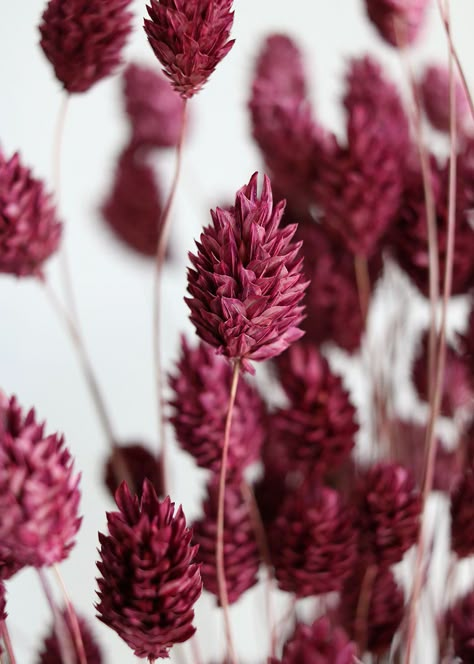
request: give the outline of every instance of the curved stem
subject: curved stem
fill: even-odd
[[[71,635],[74,642],[75,649],[79,660],[78,664],[87,664],[87,659],[79,623],[73,606],[67,591],[64,581],[60,572],[59,566],[56,564],[52,567],[62,592],[67,612],[71,626]]]
[[[163,267],[165,260],[169,236],[172,206],[174,201],[181,172],[184,142],[187,123],[187,101],[184,101],[182,120],[177,150],[175,171],[170,191],[162,213],[158,222],[159,228],[159,236],[156,255],[153,303],[153,324],[154,354],[156,389],[158,425],[158,430],[161,446],[162,484],[165,496],[168,492],[167,455],[164,408],[165,401],[164,396],[164,386],[162,362],[161,325],[161,283]]]
[[[3,621],[0,625],[1,629],[1,634],[7,655],[8,655],[8,664],[16,664],[16,660],[9,632],[6,622],[7,621]]]
[[[434,387],[430,404],[430,414],[426,437],[426,452],[425,471],[422,489],[422,502],[423,508],[432,489],[433,483],[437,448],[435,432],[435,427],[440,411],[446,355],[446,327],[448,303],[452,287],[456,210],[456,108],[455,83],[453,67],[453,56],[451,48],[449,52],[450,110],[450,153],[449,176],[447,241],[441,321],[438,345],[438,355],[436,365]],[[421,592],[423,576],[421,572],[424,554],[424,539],[422,527],[420,529],[415,567],[415,574],[413,591],[410,599],[407,644],[405,659],[406,664],[410,664],[411,649],[416,629],[416,617],[418,600]],[[449,0],[447,0],[445,13],[448,33],[450,33],[449,12]]]
[[[367,260],[365,256],[359,255],[354,255],[354,267],[361,312],[364,325],[366,324],[369,307],[371,286]]]
[[[61,654],[62,664],[76,664],[74,645],[64,620],[55,602],[45,571],[40,568],[37,571],[45,597],[50,607],[54,622],[54,630],[58,644],[59,649]]]
[[[225,424],[223,450],[219,482],[218,507],[216,544],[216,568],[218,587],[218,591],[220,604],[223,610],[227,648],[229,658],[233,664],[237,663],[233,642],[230,622],[228,597],[225,574],[224,549],[224,514],[226,477],[229,443],[233,411],[239,378],[240,368],[240,362],[238,359],[234,365],[232,376],[228,408]]]

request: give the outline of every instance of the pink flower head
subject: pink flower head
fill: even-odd
[[[365,0],[367,15],[376,28],[383,39],[393,46],[402,46],[412,44],[417,38],[424,24],[427,8],[430,0]]]
[[[400,465],[388,463],[380,463],[369,469],[361,479],[356,495],[360,532],[360,544],[363,555],[380,566],[389,566],[400,561],[407,550],[416,543],[420,526],[421,496],[415,485],[413,476],[407,469]]]
[[[193,606],[200,595],[202,587],[199,566],[194,563],[197,547],[191,545],[192,531],[186,527],[185,517],[181,508],[174,514],[174,505],[168,496],[160,503],[151,484],[146,480],[144,484],[141,499],[132,495],[124,482],[116,493],[116,500],[119,511],[107,514],[109,535],[99,534],[101,560],[97,564],[100,573],[97,610],[99,619],[114,630],[133,649],[136,656],[152,660],[168,656],[169,649],[175,644],[188,640],[195,632],[192,622],[194,618]]]
[[[354,643],[350,642],[348,637],[342,628],[333,626],[328,618],[324,616],[315,621],[312,625],[298,623],[292,635],[285,644],[281,664],[353,664],[356,653],[356,647]]]
[[[87,664],[102,664],[103,660],[101,652],[93,634],[87,622],[82,617],[78,616],[79,629],[84,647],[85,657]],[[44,641],[42,650],[39,656],[38,664],[63,664],[61,647],[58,641],[55,629],[53,627]],[[73,629],[70,617],[69,611],[63,610],[61,615],[63,624],[71,635],[73,634]],[[80,664],[77,654],[71,664]]]
[[[7,617],[6,608],[6,604],[5,587],[3,582],[0,582],[0,622],[5,621]],[[1,654],[2,650],[0,647],[0,652]]]
[[[339,376],[333,374],[326,359],[321,355],[315,347],[301,343],[294,345],[282,356],[278,363],[280,379],[289,401],[289,406],[276,410],[271,419],[273,436],[278,446],[282,449],[289,470],[299,470],[305,475],[320,475],[336,469],[349,457],[355,443],[355,435],[358,429],[358,425],[355,420],[355,410]]]
[[[224,560],[226,583],[229,603],[234,603],[242,596],[244,592],[256,584],[260,560],[253,524],[239,484],[227,485],[225,492],[224,515]],[[193,524],[193,542],[199,546],[196,561],[201,564],[201,573],[204,589],[214,595],[218,599],[219,595],[216,568],[216,528],[218,505],[218,482],[215,480],[207,486],[207,496],[203,506],[203,515],[200,520]]]
[[[183,336],[182,341],[181,354],[176,373],[170,377],[170,383],[173,393],[171,404],[173,411],[171,421],[174,426],[177,439],[181,446],[192,455],[199,466],[218,474],[221,466],[225,424],[232,373],[229,363],[223,358],[217,355],[214,348],[202,342],[195,348],[191,348]],[[265,421],[265,406],[257,390],[242,378],[238,384],[231,426],[227,469],[229,474],[235,477],[240,475],[248,465],[257,460],[266,434]]]
[[[150,481],[158,496],[164,496],[161,458],[155,456],[140,442],[128,442],[124,444],[117,444],[107,459],[105,466],[104,482],[113,498],[117,490],[122,482],[129,480],[135,492],[141,492],[145,478]]]
[[[264,360],[278,355],[304,334],[298,327],[303,318],[303,307],[301,303],[307,285],[302,274],[302,260],[299,256],[300,244],[291,242],[296,230],[296,225],[278,228],[284,212],[284,201],[274,207],[270,180],[265,176],[260,199],[257,194],[257,174],[253,174],[248,185],[237,192],[235,207],[228,210],[218,208],[212,214],[213,225],[206,227],[197,246],[197,255],[189,254],[193,267],[188,272],[188,290],[191,296],[186,301],[191,311],[191,319],[200,337],[215,347],[228,358],[241,361],[243,369],[252,372],[251,360]]]
[[[467,594],[460,598],[448,612],[446,618],[447,627],[452,637],[454,653],[458,661],[464,664],[474,661],[474,591],[470,590]]]
[[[202,88],[219,63],[232,48],[234,41],[229,39],[230,33],[233,23],[232,0],[150,0],[150,4],[147,8],[149,19],[145,19],[144,28],[153,51],[163,67],[166,75],[171,81],[174,88],[184,99],[190,98]]]
[[[23,166],[17,153],[7,160],[0,149],[0,272],[11,274],[18,276],[41,276],[42,265],[58,248],[61,235],[61,225],[56,216],[56,211],[49,194],[45,192],[43,183],[32,177],[31,171]]]
[[[350,573],[356,556],[356,532],[353,526],[353,516],[350,510],[343,505],[340,495],[335,491],[326,487],[310,488],[304,487],[288,496],[270,530],[269,542],[272,559],[275,569],[275,576],[281,589],[293,593],[298,597],[306,597],[340,590],[344,581]]]
[[[131,249],[145,256],[155,256],[160,232],[159,225],[162,208],[161,192],[158,185],[154,171],[137,151],[129,147],[123,151],[119,158],[111,191],[102,208],[102,214],[105,221],[118,238]]]
[[[451,494],[451,549],[461,558],[467,557],[474,553],[474,532],[472,526],[474,515],[474,471],[471,465],[464,472],[457,482]]]
[[[152,68],[136,64],[130,64],[125,70],[123,76],[123,92],[126,111],[130,121],[132,133],[132,146],[138,146],[160,148],[176,146],[179,140],[182,121],[183,107],[183,100],[175,94],[168,80],[159,72]]]
[[[50,0],[44,13],[39,28],[41,36],[41,46],[47,58],[53,66],[57,78],[69,93],[80,93],[86,91],[97,82],[113,73],[122,61],[122,50],[132,30],[132,14],[129,10],[131,0]]]
[[[450,128],[450,90],[449,71],[446,67],[439,65],[433,65],[426,68],[420,83],[420,88],[424,111],[429,121],[434,128],[442,132],[449,132]],[[462,128],[469,112],[469,102],[465,91],[460,81],[456,79],[455,84],[455,94],[456,124],[458,128]]]
[[[0,545],[18,564],[39,567],[58,563],[67,557],[73,545],[81,520],[78,516],[80,493],[78,488],[79,476],[74,474],[70,453],[64,445],[64,439],[56,434],[44,435],[44,424],[38,424],[33,410],[24,416],[14,396],[9,400],[0,392]]]

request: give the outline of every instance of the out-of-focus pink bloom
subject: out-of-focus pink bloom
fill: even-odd
[[[132,14],[129,9],[132,0],[109,0],[105,3],[101,0],[50,0],[44,13],[39,28],[41,36],[41,46],[46,56],[53,66],[57,78],[68,92],[73,93],[85,92],[97,82],[113,73],[122,61],[122,50],[132,30]]]
[[[198,565],[194,561],[197,548],[191,545],[192,532],[187,527],[181,506],[174,514],[174,505],[168,497],[160,503],[151,484],[145,480],[140,500],[131,494],[124,482],[116,493],[116,500],[119,511],[107,514],[109,535],[99,534],[101,560],[97,564],[100,573],[97,610],[99,619],[114,630],[125,641],[138,657],[154,659],[168,656],[169,649],[175,644],[188,640],[195,632],[192,622],[194,618],[193,606],[201,593],[202,584]]]
[[[472,466],[468,466],[459,478],[451,494],[451,549],[461,558],[466,557],[474,553],[474,531],[472,527],[474,516],[474,472]]]
[[[79,616],[77,616],[78,623],[84,649],[85,657],[88,664],[102,664],[103,660],[101,652],[93,634],[87,622]],[[53,627],[44,641],[42,649],[39,655],[38,664],[63,664],[61,648],[54,628]],[[63,610],[61,615],[64,625],[68,630],[71,635],[74,633],[70,617],[69,611]],[[80,664],[79,656],[76,653],[72,664]]]
[[[447,612],[446,621],[448,630],[452,638],[454,654],[461,664],[468,664],[474,660],[474,591],[472,590],[457,601],[453,607]]]
[[[348,637],[342,628],[333,626],[327,616],[317,619],[311,626],[299,622],[296,626],[294,632],[285,644],[282,657],[281,664],[353,664],[356,653],[356,647],[354,643],[350,642]]]
[[[150,481],[158,496],[164,496],[161,458],[155,456],[140,442],[128,442],[124,444],[117,444],[106,460],[104,472],[104,482],[113,498],[121,483],[129,478],[133,490],[141,492],[145,478]]]
[[[442,132],[450,132],[450,89],[449,72],[448,68],[440,65],[433,65],[426,68],[421,79],[420,85],[420,89],[423,106],[426,115],[429,121],[434,128]],[[455,80],[455,95],[456,123],[458,130],[462,128],[469,112],[469,104],[467,96],[463,87],[459,80]]]
[[[393,46],[401,47],[412,44],[417,38],[423,27],[425,21],[427,8],[430,0],[365,0],[366,10],[369,17],[383,39]]]
[[[0,622],[1,622],[7,619],[6,606],[5,587],[3,583],[4,582],[0,582]],[[0,647],[0,652],[1,654],[2,650]]]
[[[234,17],[232,10],[233,0],[150,0],[150,4],[147,8],[149,18],[144,20],[144,28],[151,46],[176,91],[184,98],[190,98],[201,89],[220,62],[232,48],[234,41],[229,39]]]
[[[182,121],[183,107],[183,101],[173,90],[168,80],[153,68],[132,63],[125,70],[123,74],[123,93],[126,111],[130,121],[132,136],[131,142],[133,146],[142,146],[146,148],[163,148],[176,146],[179,140]]]
[[[21,276],[41,276],[42,264],[57,250],[61,236],[61,227],[50,195],[45,192],[43,183],[33,177],[30,170],[24,167],[17,153],[8,160],[0,150],[0,272]]]
[[[302,260],[299,254],[300,245],[292,241],[297,226],[279,227],[284,211],[284,201],[274,207],[270,180],[265,176],[260,198],[257,193],[257,174],[253,174],[250,183],[237,192],[235,207],[228,210],[218,208],[212,214],[213,225],[205,228],[197,245],[197,255],[189,254],[193,267],[188,272],[188,290],[191,296],[186,301],[191,311],[191,318],[199,336],[231,360],[240,361],[244,370],[253,371],[251,360],[265,360],[280,354],[303,334],[299,326],[303,318],[303,307],[301,303],[307,285],[302,274]]]
[[[173,411],[171,419],[175,429],[177,440],[184,449],[193,456],[198,465],[215,473],[219,472],[221,466],[225,424],[232,373],[229,363],[223,358],[217,355],[214,348],[202,342],[195,348],[191,348],[183,336],[182,340],[181,357],[177,365],[177,372],[169,378],[173,394],[171,404]],[[266,434],[265,421],[265,406],[256,389],[249,384],[245,379],[241,379],[238,384],[231,425],[227,471],[230,475],[239,476],[247,466],[258,458]]]
[[[8,399],[0,392],[0,540],[2,549],[19,565],[30,565],[36,567],[58,563],[67,557],[73,545],[81,520],[78,515],[80,495],[79,488],[79,475],[74,474],[71,456],[64,444],[64,439],[56,434],[44,435],[44,424],[38,424],[33,409],[25,417],[14,396]]]

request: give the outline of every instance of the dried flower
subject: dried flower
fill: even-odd
[[[101,652],[97,643],[87,622],[79,616],[77,616],[78,624],[84,647],[85,657],[87,664],[102,664],[103,660]],[[43,642],[42,650],[39,656],[38,664],[62,664],[63,660],[60,646],[54,629],[53,628]],[[63,610],[61,615],[64,625],[72,635],[73,631],[70,615],[67,610]],[[80,664],[77,654],[72,664]]]
[[[7,549],[0,547],[0,582],[7,580],[13,576],[25,566],[21,563],[19,563],[14,554],[13,554]],[[1,405],[0,410],[1,412]],[[1,392],[0,395],[1,398]]]
[[[191,348],[183,336],[180,357],[177,366],[177,372],[169,378],[173,394],[171,404],[173,411],[171,419],[175,429],[177,440],[185,450],[193,456],[199,466],[218,474],[221,466],[225,424],[228,406],[228,398],[232,377],[232,371],[225,359],[217,355],[214,348],[202,342],[195,348]],[[231,425],[227,471],[230,475],[239,475],[247,466],[258,458],[266,434],[265,423],[265,406],[256,389],[242,378],[238,385]]]
[[[199,566],[193,563],[197,548],[190,545],[192,532],[187,527],[181,506],[174,515],[174,505],[168,497],[160,503],[150,482],[145,480],[141,499],[132,495],[124,482],[116,493],[116,500],[119,511],[107,514],[109,535],[99,534],[101,560],[97,564],[100,573],[97,610],[99,619],[114,630],[133,649],[136,656],[153,659],[168,656],[169,649],[176,643],[184,642],[194,634],[195,630],[192,624],[194,613],[193,606],[201,593]]]
[[[144,28],[153,51],[163,67],[166,75],[171,81],[174,88],[184,99],[190,98],[202,88],[219,63],[232,48],[234,41],[229,39],[233,21],[232,0],[150,0],[150,4],[147,8],[149,19],[145,19]]]
[[[141,442],[127,442],[129,443],[116,445],[106,461],[104,475],[104,482],[113,498],[121,483],[130,477],[131,488],[138,492],[139,499],[145,478],[149,480],[158,496],[164,496],[162,476],[162,466],[160,457],[154,456]]]
[[[333,626],[328,618],[325,616],[315,621],[311,626],[298,622],[292,635],[285,644],[281,664],[352,664],[356,653],[356,647],[354,643],[350,642],[348,637],[342,628]]]
[[[284,211],[284,201],[274,207],[270,181],[265,175],[261,197],[257,197],[257,174],[253,174],[248,185],[237,192],[235,206],[230,210],[218,209],[212,213],[213,225],[205,228],[197,245],[197,255],[189,254],[194,268],[188,270],[188,290],[191,295],[186,301],[191,311],[191,319],[200,337],[215,347],[228,358],[241,361],[244,370],[254,372],[249,361],[269,359],[279,354],[304,334],[298,327],[303,317],[302,300],[306,286],[302,273],[302,261],[299,257],[299,244],[291,242],[297,226],[291,225],[280,229],[279,225]]]
[[[113,73],[122,61],[122,50],[132,29],[132,13],[128,10],[132,0],[108,0],[106,4],[101,0],[50,0],[44,13],[39,28],[41,36],[40,44],[47,58],[53,66],[57,78],[69,93],[80,93],[86,91],[97,82]]]
[[[474,532],[472,526],[474,515],[474,471],[472,467],[467,467],[459,479],[451,495],[451,549],[461,558],[466,557],[474,553]]]
[[[421,499],[419,491],[415,487],[415,483],[412,475],[404,466],[388,463],[379,463],[368,470],[362,478],[358,488],[356,497],[360,530],[360,543],[363,554],[370,560],[381,566],[389,566],[400,561],[405,553],[417,540],[420,525]]]
[[[131,144],[137,146],[160,148],[172,147],[178,144],[182,122],[183,106],[183,101],[173,90],[166,78],[152,68],[136,64],[130,64],[123,73],[123,89],[126,111],[130,121],[132,133]]]
[[[226,485],[224,504],[224,531],[223,536],[225,577],[229,604],[235,603],[244,592],[256,584],[260,560],[253,526],[250,515],[239,485]],[[207,495],[203,507],[203,515],[200,520],[193,524],[193,542],[198,545],[197,562],[201,563],[201,573],[204,589],[215,595],[218,602],[219,596],[216,562],[216,529],[218,506],[218,484],[216,479],[207,488]]]
[[[450,128],[450,81],[448,68],[440,65],[433,65],[426,68],[420,83],[420,89],[423,106],[426,115],[429,121],[434,128],[442,132],[449,132]],[[469,112],[469,104],[467,96],[459,80],[455,80],[455,94],[456,124],[458,128],[462,127]]]
[[[339,590],[346,577],[350,574],[356,555],[356,533],[353,526],[353,516],[348,508],[344,506],[338,493],[328,488],[310,488],[306,486],[288,496],[270,530],[269,543],[277,581],[280,589],[293,593],[298,597],[317,595]]]
[[[457,601],[455,605],[448,611],[446,618],[447,625],[453,639],[454,653],[458,660],[462,664],[468,664],[474,660],[474,591],[471,590]]]
[[[351,638],[363,637],[364,643],[359,644],[361,648],[377,655],[382,655],[390,648],[395,634],[400,626],[404,613],[404,592],[398,585],[391,571],[385,568],[379,569],[367,567],[363,562],[354,568],[352,575],[346,581],[341,593],[339,609],[339,614],[342,624]],[[361,592],[367,593],[368,604],[363,615],[358,615],[358,610],[360,606]]]
[[[44,424],[38,424],[33,409],[24,417],[15,397],[8,399],[0,393],[0,540],[3,548],[18,564],[39,567],[56,563],[66,558],[73,545],[81,520],[78,516],[80,493],[78,488],[79,476],[74,474],[71,456],[64,444],[64,439],[56,434],[44,435]]]
[[[6,598],[5,587],[3,582],[0,582],[0,622],[5,621],[7,617],[6,608]],[[0,647],[0,649],[0,654],[2,651]]]
[[[61,226],[57,219],[55,209],[50,196],[45,192],[43,182],[32,177],[31,171],[23,166],[17,152],[8,161],[0,149],[0,272],[21,276],[41,276],[42,265],[58,248],[61,235]]]
[[[367,14],[383,39],[393,46],[402,46],[412,44],[417,38],[423,26],[425,20],[426,12],[429,0],[365,0]]]
[[[118,161],[113,185],[110,193],[102,208],[103,218],[118,238],[130,248],[146,256],[155,256],[160,232],[159,224],[162,208],[161,194],[154,171],[137,151],[128,146],[121,154]]]
[[[349,456],[354,446],[358,426],[355,420],[355,409],[351,403],[348,392],[344,389],[341,378],[332,373],[328,363],[315,347],[302,343],[294,345],[279,358],[278,364],[280,380],[289,400],[289,406],[276,410],[271,419],[272,435],[283,452],[289,470],[298,470],[307,475],[315,474],[320,475],[341,465]]]

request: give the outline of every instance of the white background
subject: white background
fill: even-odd
[[[204,90],[191,102],[192,124],[179,199],[173,217],[174,264],[168,266],[165,277],[164,330],[168,369],[177,349],[179,331],[190,328],[184,303],[186,254],[201,225],[208,221],[208,209],[227,200],[262,164],[251,141],[246,106],[254,58],[263,36],[272,31],[286,31],[299,39],[309,56],[311,80],[319,114],[329,127],[339,130],[341,115],[337,107],[345,64],[349,56],[367,51],[378,53],[397,78],[403,75],[398,56],[380,42],[363,15],[362,0],[235,0],[235,46]],[[111,78],[93,88],[88,94],[72,98],[63,147],[61,214],[66,223],[66,239],[87,343],[119,435],[123,438],[139,436],[156,445],[151,339],[151,265],[122,249],[102,226],[97,210],[112,176],[115,157],[125,143],[127,130],[121,106],[119,78]],[[48,421],[48,431],[62,430],[82,472],[82,510],[84,521],[75,550],[63,567],[68,587],[79,610],[93,619],[97,531],[104,528],[105,510],[113,507],[102,487],[101,475],[106,446],[71,345],[38,285],[30,280],[19,281],[2,275],[0,281],[0,387],[9,394],[17,394],[24,407],[36,406],[39,417]],[[60,88],[38,45],[37,25],[45,4],[40,0],[0,0],[0,144],[7,155],[19,149],[25,163],[33,166],[36,174],[51,182],[53,133],[61,100]],[[9,622],[19,664],[31,664],[50,618],[34,572],[26,571],[9,584]],[[265,651],[265,638],[261,592],[256,589],[232,618],[239,627],[238,649],[249,663]],[[202,477],[182,454],[173,453],[173,497],[192,519],[199,509],[199,485]],[[473,52],[474,4],[468,0],[452,2],[455,39],[469,75]],[[444,59],[446,48],[435,4],[432,5],[427,38],[414,60]],[[126,58],[155,63],[142,28],[145,2],[135,2],[136,29],[126,52]],[[103,643],[106,663],[133,662],[133,656],[114,633],[95,621],[94,626]],[[218,658],[221,630],[219,619],[212,619],[202,643],[207,656]],[[162,158],[164,183],[168,182],[173,155]],[[52,260],[47,270],[56,285],[58,266]],[[201,610],[206,613],[211,601],[202,599]]]

